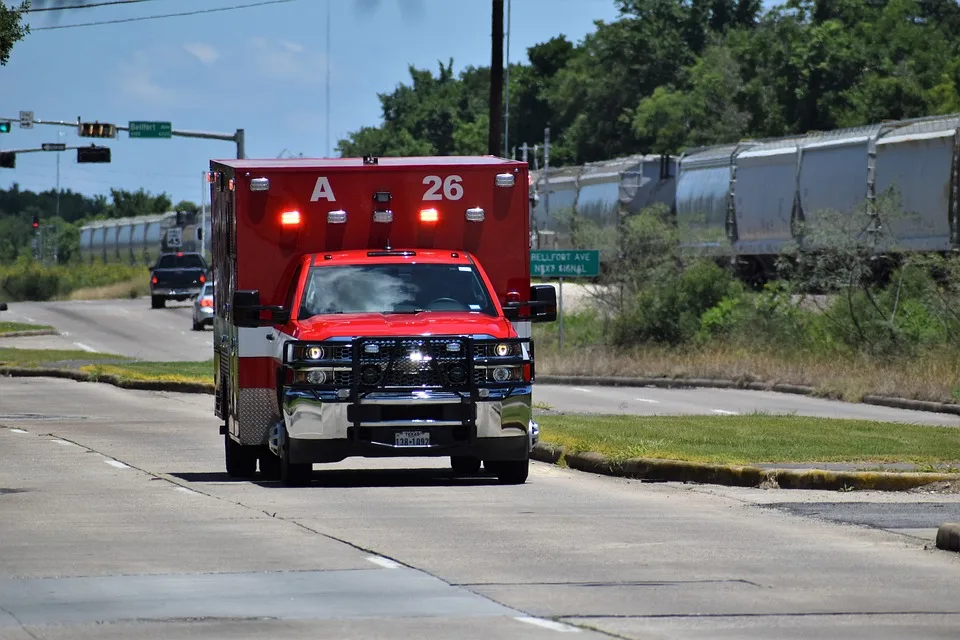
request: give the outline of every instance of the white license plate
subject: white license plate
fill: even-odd
[[[410,447],[429,446],[430,442],[430,436],[429,432],[421,431],[405,431],[395,433],[395,438],[394,445],[400,447]]]

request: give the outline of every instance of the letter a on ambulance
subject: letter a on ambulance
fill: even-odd
[[[335,197],[328,178],[324,177],[318,177],[311,198],[311,202],[315,202],[322,198],[330,202],[336,202]]]

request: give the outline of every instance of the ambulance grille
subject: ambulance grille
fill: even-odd
[[[467,355],[464,342],[454,338],[444,339],[365,339],[360,346],[360,367],[372,364],[379,368],[383,377],[380,384],[385,387],[441,387],[452,386],[443,373],[449,365],[459,363],[467,367]],[[373,354],[365,352],[364,347],[375,343],[379,348],[379,352]],[[449,351],[447,345],[457,343],[461,345],[460,351]],[[392,359],[392,364],[387,371]]]

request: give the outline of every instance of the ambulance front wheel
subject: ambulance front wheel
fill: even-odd
[[[529,473],[529,459],[522,460],[496,461],[484,461],[485,468],[496,475],[500,484],[510,485],[519,484],[523,484],[527,481]]]
[[[251,478],[255,476],[257,465],[258,454],[257,447],[247,446],[242,445],[233,440],[229,434],[225,434],[225,459],[226,469],[228,476],[238,478]]]

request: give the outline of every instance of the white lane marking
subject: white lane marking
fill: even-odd
[[[18,433],[22,434],[29,433],[25,430],[14,428],[10,428],[9,431],[13,433]]]
[[[29,322],[35,322],[32,317],[27,316],[23,316],[24,319]]]
[[[81,349],[88,352],[96,352],[96,349],[93,348],[89,346],[79,342],[74,342],[74,346],[75,345]]]
[[[115,467],[118,468],[129,468],[129,466],[123,463],[116,460],[104,460],[105,463]]]
[[[193,495],[202,495],[197,492],[191,489],[185,487],[179,486],[174,489],[176,490],[185,493]]]
[[[589,393],[591,393],[594,391],[591,389],[589,389],[581,387],[573,387],[573,390]]]
[[[733,411],[729,411],[717,409],[712,410],[712,412],[717,414],[726,415],[738,415],[738,412]]]
[[[644,398],[635,398],[635,401],[645,403],[658,404],[661,402],[656,400]]]
[[[51,442],[62,445],[67,446],[73,447],[78,446],[73,443],[68,441],[57,439],[52,439]]]
[[[515,620],[559,632],[577,633],[581,631],[579,628],[554,621],[531,617],[514,617]]]
[[[366,559],[373,563],[388,569],[396,569],[401,567],[401,565],[389,559],[377,556],[371,556]]]

